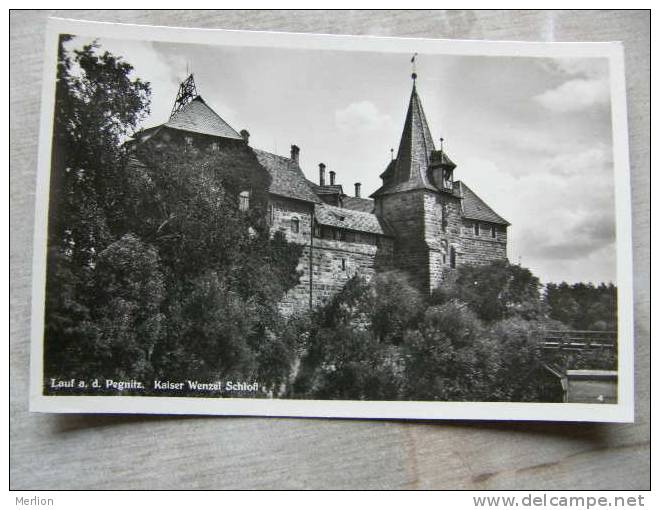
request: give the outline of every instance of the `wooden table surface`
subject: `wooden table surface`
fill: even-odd
[[[137,488],[300,488],[649,489],[650,476],[650,15],[643,11],[434,11],[340,11],[263,12],[139,11],[13,11],[10,16],[10,133],[10,294],[10,426],[10,487],[16,489]],[[636,419],[634,424],[526,423],[498,422],[421,422],[306,419],[31,414],[27,412],[32,238],[42,66],[43,40],[47,16],[122,22],[197,27],[418,37],[540,41],[623,41],[625,45],[629,120],[635,278]]]

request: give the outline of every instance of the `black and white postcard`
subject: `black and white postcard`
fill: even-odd
[[[391,418],[586,421],[632,422],[634,416],[631,227],[623,49],[619,43],[530,43],[386,38],[189,29],[51,20],[46,38],[35,237],[30,410],[34,411]]]

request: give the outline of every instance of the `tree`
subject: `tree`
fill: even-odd
[[[68,35],[60,40],[52,172],[46,317],[46,372],[52,377],[164,378],[257,379],[275,392],[288,382],[298,345],[296,334],[283,325],[277,305],[286,291],[299,282],[297,267],[302,248],[288,241],[280,232],[271,237],[266,218],[268,175],[250,148],[241,142],[213,143],[201,136],[192,143],[180,138],[124,142],[148,112],[150,85],[132,76],[131,65],[92,44],[71,52],[67,50]],[[250,201],[248,210],[239,208],[239,193],[249,191]]]
[[[507,261],[496,261],[486,265],[468,266],[459,267],[455,272],[448,275],[447,279],[439,289],[435,291],[431,302],[438,303],[445,303],[455,299],[468,304],[481,320],[488,321],[495,321],[514,316],[526,319],[535,319],[543,317],[545,312],[540,295],[540,282],[528,269],[511,264]]]
[[[549,283],[545,288],[543,298],[548,307],[550,317],[563,323],[572,328],[577,329],[605,330],[616,331],[617,327],[617,288],[612,284],[601,284],[596,287],[592,284],[576,283],[572,285],[563,282],[559,284]]]
[[[121,148],[121,140],[135,128],[148,112],[150,89],[148,84],[131,77],[132,66],[106,52],[100,52],[97,44],[86,45],[82,49],[71,52],[65,46],[72,36],[62,35],[59,42],[50,188],[45,325],[46,372],[54,376],[69,376],[87,372],[96,353],[93,347],[99,333],[94,317],[93,303],[94,275],[98,255],[118,238],[121,230],[124,154]]]
[[[121,143],[149,113],[150,85],[132,76],[133,66],[106,51],[101,53],[98,43],[89,44],[70,53],[65,46],[72,36],[62,35],[59,42],[51,173],[51,203],[49,209],[49,244],[64,251],[79,266],[91,264],[98,253],[113,240],[113,234],[122,230],[123,169],[125,164],[125,155],[121,149]]]
[[[542,401],[545,395],[544,382],[544,363],[541,340],[538,333],[543,329],[538,321],[528,321],[515,316],[492,324],[487,333],[491,340],[490,343],[493,349],[493,356],[497,358],[497,368],[494,373],[491,391],[497,400],[506,401],[523,402]]]
[[[405,394],[407,399],[418,400],[451,401],[456,400],[495,400],[492,385],[495,379],[499,360],[494,354],[495,348],[490,339],[484,335],[482,325],[473,312],[464,304],[457,302],[450,302],[443,305],[430,307],[426,310],[424,319],[419,329],[408,331],[403,345],[405,361]]]
[[[378,274],[368,281],[358,276],[352,278],[330,302],[315,313],[311,320],[306,353],[302,360],[302,367],[295,384],[295,393],[318,398],[364,399],[398,399],[402,394],[402,361],[398,345],[402,341],[406,328],[414,327],[423,309],[423,300],[418,291],[411,286],[405,275],[397,272]]]
[[[164,335],[165,317],[160,308],[165,295],[164,279],[159,267],[159,257],[155,248],[146,244],[132,234],[126,234],[99,254],[94,274],[92,317],[96,328],[94,351],[98,363],[88,377],[106,375],[110,377],[139,378],[143,379],[153,377],[152,357],[155,349]]]
[[[169,319],[166,347],[156,359],[156,369],[170,377],[194,376],[213,378],[257,378],[272,391],[279,391],[278,385],[286,383],[294,358],[295,343],[288,334],[277,306],[285,293],[299,282],[298,262],[303,248],[288,241],[280,231],[271,236],[266,217],[268,175],[245,144],[224,145],[220,150],[205,149],[203,138],[191,143],[174,138],[164,144],[158,140],[139,144],[134,153],[129,217],[130,227],[158,248],[163,270],[168,276],[168,292],[163,307]],[[250,192],[249,209],[239,209],[238,196],[244,189]]]

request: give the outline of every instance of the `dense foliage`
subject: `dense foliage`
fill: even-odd
[[[516,299],[511,292],[498,292],[501,307],[507,310],[506,318],[490,321],[480,317],[475,306],[461,300],[465,295],[459,284],[428,301],[409,282],[404,274],[396,272],[378,274],[369,283],[357,276],[326,306],[317,311],[311,322],[308,349],[303,358],[292,393],[297,397],[356,399],[379,399],[503,401],[535,401],[555,398],[544,385],[541,348],[537,332],[547,324],[539,320],[529,318],[529,306],[504,306]],[[459,282],[475,276],[475,267],[457,270]],[[534,300],[531,307],[541,309],[540,296],[521,289],[517,292]],[[521,268],[496,264],[494,270],[508,271],[513,277],[521,274]],[[519,289],[508,278],[501,278],[502,286]]]
[[[270,235],[266,211],[269,177],[247,145],[229,141],[221,147],[207,141],[172,136],[164,144],[158,135],[138,144],[122,144],[149,112],[150,85],[132,77],[132,66],[91,44],[71,53],[64,48],[70,37],[63,36],[60,46],[52,163],[44,359],[46,378],[183,379],[259,381],[265,395],[331,399],[483,401],[556,401],[557,388],[546,384],[544,364],[549,361],[540,344],[543,330],[589,329],[613,331],[616,327],[616,288],[612,285],[548,284],[543,291],[538,279],[528,269],[503,261],[481,266],[464,266],[446,274],[442,286],[429,296],[420,293],[402,272],[379,273],[369,281],[356,275],[331,301],[306,316],[285,320],[277,308],[284,294],[298,283],[301,246],[289,243],[281,233]],[[594,367],[594,360],[576,357],[564,362]],[[249,191],[249,208],[239,208],[239,193]],[[611,367],[614,358],[596,360]]]
[[[288,243],[282,234],[270,235],[265,219],[266,190],[270,179],[251,150],[239,142],[219,150],[200,149],[184,140],[174,139],[165,146],[146,141],[130,151],[122,143],[148,111],[149,85],[131,77],[132,66],[91,44],[71,54],[63,46],[69,38],[64,37],[60,46],[52,168],[45,341],[47,378],[174,378],[259,380],[264,388],[277,393],[290,374],[298,339],[279,315],[277,304],[285,292],[298,282],[299,246]],[[246,211],[239,210],[239,192],[250,192],[250,208]]]
[[[601,284],[596,287],[592,284],[578,283],[571,285],[564,282],[560,284],[548,284],[545,289],[544,300],[549,309],[549,316],[565,324],[571,328],[581,330],[606,330],[615,331],[617,327],[617,288],[612,284]]]

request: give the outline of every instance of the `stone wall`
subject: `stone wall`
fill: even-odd
[[[474,221],[462,219],[460,199],[449,194],[418,190],[377,198],[376,209],[394,230],[395,238],[356,233],[347,237],[351,241],[328,238],[321,227],[321,237],[312,236],[313,204],[288,199],[270,197],[269,212],[272,231],[281,230],[289,240],[304,245],[304,250],[298,265],[301,275],[299,284],[289,291],[280,304],[281,312],[287,316],[308,312],[311,299],[313,308],[326,303],[356,274],[370,278],[377,272],[397,268],[406,272],[414,285],[424,292],[428,292],[442,284],[443,277],[451,268],[451,248],[455,250],[456,266],[484,264],[506,258],[507,231],[505,226],[481,222],[479,236],[474,233]],[[495,237],[492,236],[491,227],[495,227]],[[311,287],[310,282],[310,255],[311,259]]]
[[[269,221],[271,228],[271,232],[280,231],[286,235],[287,240],[300,244],[307,245],[310,243],[313,213],[313,204],[300,201],[283,198],[275,198],[271,196],[268,207]],[[294,220],[298,220],[298,232],[293,231]]]
[[[429,291],[441,285],[444,274],[450,269],[451,258],[450,253],[452,246],[457,253],[456,263],[459,265],[462,222],[460,198],[447,193],[436,193],[424,191],[424,217],[425,227],[424,234],[426,244],[429,250],[428,262],[429,280]]]
[[[470,220],[464,220],[462,225],[461,246],[461,252],[458,263],[461,265],[480,265],[507,258],[507,230],[505,225],[497,225],[484,222],[479,222],[479,235],[475,235],[474,226],[475,222]],[[495,227],[495,237],[492,236],[491,227]]]
[[[340,291],[349,279],[357,274],[369,279],[378,271],[391,269],[393,250],[393,241],[386,237],[371,235],[356,235],[351,237],[354,241],[348,241],[311,237],[311,204],[284,199],[271,199],[270,208],[272,231],[281,230],[290,241],[305,245],[297,268],[301,273],[299,284],[289,291],[279,305],[281,311],[285,316],[306,313],[309,309],[311,291],[312,306],[316,307],[329,301],[336,293]],[[292,232],[292,219],[299,220],[299,233]],[[310,289],[310,253],[312,261]]]
[[[425,242],[424,224],[425,210],[425,204],[424,191],[420,190],[411,191],[387,195],[376,198],[376,213],[382,216],[392,228],[395,234],[394,243],[394,266],[406,272],[410,277],[413,284],[425,291],[429,288],[429,259],[428,248]]]

